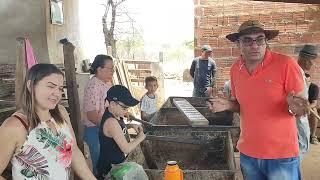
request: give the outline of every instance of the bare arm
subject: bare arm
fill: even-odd
[[[231,110],[229,111],[240,113],[240,105],[236,99],[229,99],[229,109],[227,110]]]
[[[213,112],[219,112],[228,110],[234,112],[240,112],[240,106],[237,100],[232,98],[228,100],[227,99],[217,98],[207,99],[207,105],[210,111]]]
[[[0,175],[1,175],[9,163],[16,149],[17,148],[21,148],[16,146],[23,143],[26,137],[27,133],[27,132],[22,124],[17,119],[13,117],[9,117],[2,125],[0,128],[0,142],[1,146],[0,155]],[[0,180],[6,179],[4,177],[0,176]]]
[[[317,107],[317,100],[312,100],[312,101],[309,106],[309,108],[313,108]]]
[[[194,77],[195,65],[195,61],[193,61],[190,68],[190,74],[193,79]]]
[[[141,112],[141,119],[145,121],[148,121],[148,116],[146,112],[142,111]]]
[[[75,135],[71,124],[69,116],[66,110],[63,106],[59,105],[59,109],[62,114],[64,118],[67,122],[70,129],[72,133],[74,141],[72,152],[72,168],[78,176],[82,179],[88,180],[92,180],[96,179],[90,170],[87,165],[84,157],[82,153],[78,147],[76,141]]]
[[[96,83],[93,83],[92,79],[90,79],[87,86],[85,90],[84,97],[84,110],[88,120],[91,122],[96,125],[100,125],[100,122],[105,109],[108,104],[109,103],[105,102],[102,96],[99,88]],[[101,102],[102,100],[105,105],[104,109],[100,109],[103,107],[100,107]]]
[[[82,153],[78,147],[76,143],[73,148],[72,159],[72,168],[78,176],[82,179],[87,180],[92,179],[92,180],[96,179],[90,170],[87,165],[84,157]]]
[[[116,119],[112,118],[110,118],[104,123],[103,128],[104,135],[108,136],[113,138],[123,153],[127,154],[129,153],[139,145],[145,138],[145,134],[144,134],[142,129],[140,125],[140,128],[137,137],[132,141],[128,143],[123,134],[123,132],[119,124]]]
[[[303,97],[303,90],[302,92],[296,93],[296,94],[292,92],[288,94],[287,98],[288,108],[289,112],[298,117],[299,117],[308,113],[309,111],[309,103],[307,99]]]
[[[317,103],[317,101],[319,93],[319,87],[316,85],[314,85],[311,90],[311,85],[309,88],[309,97],[311,100],[311,102],[309,106],[311,108],[316,108],[317,106],[318,101]],[[311,98],[310,96],[311,94]]]
[[[213,87],[214,86],[216,82],[216,78],[217,66],[214,60],[213,59],[212,72],[212,82],[211,87]]]
[[[296,61],[295,61],[289,60],[291,61],[287,61],[285,72],[285,74],[284,89],[287,94],[287,98],[286,98],[288,106],[288,111],[293,115],[297,117],[303,116],[309,112],[309,104],[308,99],[304,96],[307,92],[308,94],[308,89],[305,85],[304,73]]]
[[[86,113],[88,120],[89,120],[93,123],[98,126],[99,124],[100,126],[100,122],[102,118],[102,115],[97,112],[99,111],[90,111]]]

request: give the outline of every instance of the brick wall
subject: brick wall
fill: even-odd
[[[287,54],[296,58],[301,47],[306,43],[320,46],[320,5],[315,5],[299,4],[291,3],[259,2],[244,0],[194,0],[195,7],[194,11],[195,15],[194,22],[195,23],[194,30],[195,37],[194,41],[195,45],[195,56],[199,56],[201,52],[200,49],[201,45],[208,44],[212,46],[213,50],[213,56],[218,65],[217,84],[218,88],[223,87],[224,82],[229,79],[229,71],[232,64],[239,56],[239,51],[236,45],[228,41],[225,36],[232,32],[236,32],[240,24],[245,21],[251,19],[259,20],[265,25],[266,29],[276,29],[280,30],[280,35],[269,42],[270,48],[275,51]],[[311,71],[311,75],[314,82],[320,85],[320,57]]]

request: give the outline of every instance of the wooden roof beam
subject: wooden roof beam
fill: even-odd
[[[311,4],[320,4],[320,1],[318,0],[251,0],[254,1],[264,1],[275,2],[279,2],[292,3],[296,3]]]

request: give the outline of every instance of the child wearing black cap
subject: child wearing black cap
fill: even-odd
[[[127,111],[129,107],[133,107],[140,102],[134,98],[126,87],[120,85],[116,85],[107,90],[107,96],[106,100],[109,100],[109,105],[104,114],[102,118],[99,131],[100,151],[100,156],[98,162],[97,168],[98,172],[98,179],[110,178],[117,175],[117,170],[121,170],[121,168],[129,168],[128,173],[131,173],[129,177],[143,180],[144,179],[148,179],[146,174],[141,166],[133,162],[125,163],[124,162],[126,158],[125,154],[129,153],[139,145],[146,137],[141,126],[139,125],[131,125],[132,129],[133,127],[137,133],[137,137],[132,141],[130,143],[130,138],[128,133],[127,128],[124,123],[123,118]]]

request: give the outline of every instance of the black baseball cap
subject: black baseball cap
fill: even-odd
[[[132,107],[138,104],[139,102],[138,100],[134,98],[130,92],[125,86],[119,85],[114,85],[116,86],[113,86],[107,91],[107,95],[106,100],[111,101],[117,101],[121,102],[125,105],[129,107]]]

